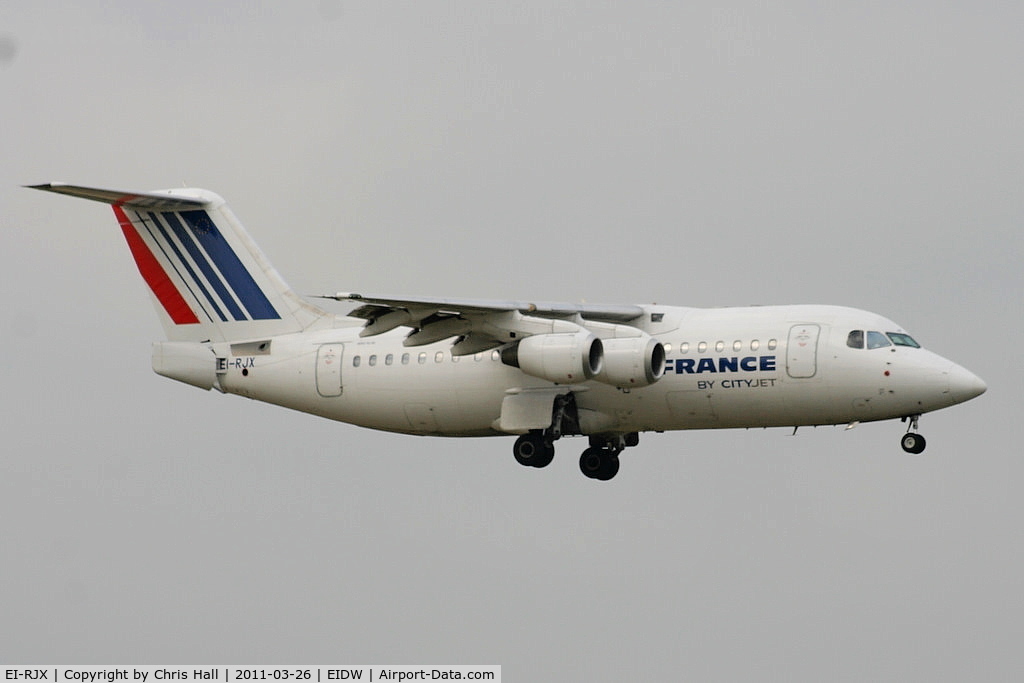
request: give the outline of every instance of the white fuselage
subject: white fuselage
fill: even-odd
[[[641,328],[667,346],[666,375],[650,386],[625,390],[592,380],[568,387],[596,432],[615,433],[693,429],[816,425],[874,421],[922,414],[964,401],[983,391],[984,385],[967,370],[925,349],[893,345],[876,348],[852,348],[846,343],[851,330],[902,332],[895,323],[872,313],[834,306],[778,306],[708,309],[649,306]],[[409,330],[399,329],[375,336],[359,337],[361,321],[340,318],[337,328],[274,337],[264,350],[249,344],[213,344],[219,362],[218,387],[223,391],[370,428],[396,432],[450,436],[484,436],[510,433],[500,428],[503,402],[510,393],[558,387],[504,364],[496,350],[453,358],[450,340],[412,348],[402,345]]]
[[[892,321],[857,309],[814,305],[703,309],[677,307],[419,297],[401,298],[343,292],[317,297],[353,303],[346,316],[333,315],[298,296],[279,275],[220,196],[205,189],[185,188],[139,193],[50,182],[33,188],[110,204],[168,339],[153,345],[153,369],[159,374],[207,390],[211,388],[370,428],[403,433],[445,436],[519,435],[511,449],[518,463],[540,469],[552,462],[555,441],[566,435],[588,435],[588,447],[579,458],[583,475],[606,482],[619,472],[619,453],[639,442],[639,431],[814,425],[911,418],[900,445],[906,453],[922,453],[926,440],[917,431],[918,415],[969,400],[985,391],[985,383],[964,368],[922,348]]]

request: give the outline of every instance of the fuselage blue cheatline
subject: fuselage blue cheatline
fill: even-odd
[[[911,421],[900,442],[906,452],[921,453],[926,442],[916,429],[920,415],[972,399],[985,391],[985,383],[963,367],[924,349],[894,322],[869,312],[837,306],[807,305],[709,309],[648,305],[607,305],[383,297],[344,293],[321,297],[355,303],[346,316],[329,313],[299,297],[288,287],[219,196],[206,190],[186,189],[133,193],[53,183],[33,188],[110,203],[169,339],[153,345],[153,369],[159,374],[205,389],[215,389],[370,428],[421,435],[458,436],[518,435],[512,450],[519,463],[540,468],[552,462],[555,440],[572,434],[590,437],[579,466],[586,476],[605,481],[618,473],[620,451],[639,442],[639,432],[691,429],[849,424],[898,418]]]

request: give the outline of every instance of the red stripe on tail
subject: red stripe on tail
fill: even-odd
[[[198,324],[200,321],[145,243],[121,207],[113,204],[113,209],[141,275],[175,324]]]

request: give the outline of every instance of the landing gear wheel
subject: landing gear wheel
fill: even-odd
[[[619,470],[620,461],[617,453],[611,452],[606,458],[605,466],[600,476],[596,477],[601,481],[607,481],[615,477]]]
[[[920,454],[925,450],[926,444],[925,438],[920,434],[907,432],[901,439],[901,445],[904,451],[913,454]]]
[[[602,449],[596,448],[587,448],[581,455],[579,462],[579,466],[582,473],[589,478],[596,478],[598,473],[601,471],[601,466],[603,461],[602,454]]]
[[[552,462],[555,450],[554,445],[541,434],[530,433],[520,436],[516,441],[513,447],[513,453],[517,462],[522,465],[540,468],[546,466]]]
[[[538,456],[536,456],[532,466],[536,468],[542,468],[548,466],[553,460],[555,453],[555,448],[552,443],[545,441],[542,450]]]
[[[582,473],[589,478],[601,481],[607,481],[611,479],[618,473],[619,467],[618,452],[607,449],[593,447],[585,450],[580,457],[579,465]]]

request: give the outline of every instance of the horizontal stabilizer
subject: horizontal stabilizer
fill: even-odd
[[[52,192],[129,208],[168,211],[183,211],[203,208],[220,199],[211,193],[205,193],[207,197],[190,196],[186,193],[195,193],[195,190],[166,190],[158,192],[138,193],[86,187],[59,183],[47,183],[39,185],[29,185],[28,188]]]

